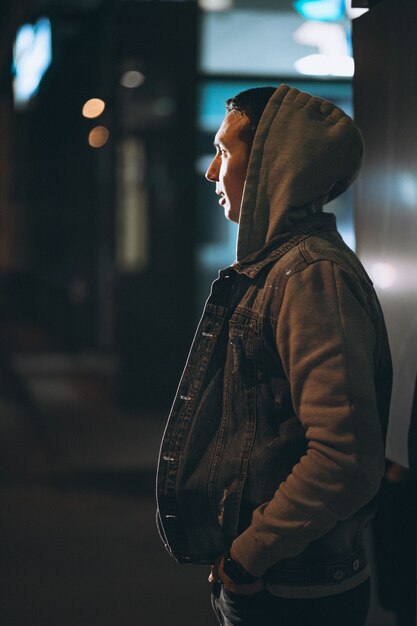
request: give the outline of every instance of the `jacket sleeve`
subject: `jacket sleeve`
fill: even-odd
[[[384,448],[378,412],[375,385],[374,349],[377,338],[358,281],[339,266],[327,260],[320,260],[294,274],[287,283],[276,327],[276,345],[290,384],[294,410],[305,428],[307,452],[293,468],[286,480],[280,484],[272,500],[263,504],[254,511],[251,524],[232,544],[237,558],[248,571],[259,576],[278,561],[300,554],[308,544],[331,530],[339,520],[347,518],[372,499],[377,492],[384,469]]]

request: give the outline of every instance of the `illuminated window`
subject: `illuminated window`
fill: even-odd
[[[18,29],[13,50],[13,57],[12,72],[14,76],[13,83],[14,100],[16,108],[23,108],[37,92],[42,79],[52,62],[51,25],[49,18],[41,18],[34,24],[24,24]]]

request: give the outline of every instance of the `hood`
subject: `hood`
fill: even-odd
[[[361,133],[351,118],[332,103],[282,84],[275,92],[266,106],[256,132],[251,152],[240,214],[237,250],[237,260],[241,261],[259,251],[275,237],[286,232],[307,215],[322,210],[323,205],[347,189],[358,173],[363,155],[363,141]]]

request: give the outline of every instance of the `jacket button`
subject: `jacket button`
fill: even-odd
[[[334,574],[334,579],[338,581],[342,580],[344,576],[344,574],[342,570],[337,570]]]
[[[360,563],[358,559],[357,559],[353,562],[352,567],[354,571],[357,571],[358,570]]]

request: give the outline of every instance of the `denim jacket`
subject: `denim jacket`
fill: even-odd
[[[384,443],[391,385],[391,361],[383,318],[372,284],[356,256],[343,243],[331,214],[315,214],[302,221],[289,235],[279,237],[249,264],[237,263],[222,272],[214,284],[194,340],[161,445],[158,475],[159,530],[169,552],[181,563],[211,563],[232,544],[241,563],[254,575],[262,575],[271,589],[335,584],[364,571],[363,531],[374,511],[373,501],[384,469]]]
[[[341,241],[333,215],[321,212],[324,204],[344,191],[359,172],[363,151],[362,135],[352,120],[333,104],[281,84],[267,104],[258,127],[251,150],[240,214],[236,263],[221,272],[214,284],[194,340],[163,437],[158,470],[158,517],[160,533],[169,551],[180,563],[212,563],[232,545],[235,557],[252,575],[263,576],[268,590],[279,595],[303,597],[332,594],[359,583],[369,574],[363,548],[363,531],[374,511],[374,500],[384,469],[384,444],[391,386],[391,362],[383,316],[371,282],[355,254]]]

